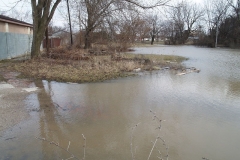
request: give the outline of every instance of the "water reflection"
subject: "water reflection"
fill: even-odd
[[[51,90],[51,86],[47,86],[49,87],[49,92],[46,92],[43,88],[43,84],[41,81],[37,81],[39,82],[36,82],[36,86],[43,89],[38,93],[37,97],[39,104],[39,108],[41,112],[40,118],[39,121],[39,137],[42,138],[62,144],[63,142],[63,137],[64,137],[62,132],[61,125],[57,116],[57,111],[52,100],[50,96]],[[52,149],[54,146],[43,141],[41,142],[42,148],[42,152],[44,153],[43,158],[44,159],[51,159],[52,157],[56,157],[56,159],[60,159],[61,157],[61,152],[57,152],[57,151]],[[56,132],[59,134],[54,134],[54,132]],[[48,156],[51,155],[53,156]]]
[[[11,159],[65,159],[70,156],[57,147],[35,139],[35,136],[43,137],[58,143],[66,149],[71,140],[70,151],[80,158],[83,157],[83,142],[82,133],[87,138],[86,159],[131,159],[130,142],[131,144],[131,127],[140,122],[141,122],[134,133],[133,146],[136,147],[136,159],[147,159],[152,146],[151,140],[153,142],[158,134],[156,130],[157,123],[152,120],[153,117],[149,110],[155,111],[158,116],[166,121],[164,122],[161,135],[170,147],[169,151],[170,159],[187,160],[207,158],[220,160],[231,159],[238,159],[240,155],[238,151],[240,138],[239,139],[240,125],[240,98],[240,61],[239,54],[236,50],[196,48],[191,46],[174,47],[140,48],[135,52],[150,53],[175,54],[191,58],[185,64],[191,67],[195,67],[201,69],[201,73],[194,73],[183,76],[178,76],[168,71],[162,71],[143,76],[127,78],[100,83],[84,84],[73,84],[42,81],[36,82],[36,86],[42,89],[37,93],[31,94],[26,100],[26,104],[31,111],[32,119],[23,123],[6,133],[19,138],[12,141],[3,141],[4,147],[0,146],[0,153]],[[164,146],[159,142],[156,147],[164,153]],[[157,150],[153,151],[152,160],[159,156]]]

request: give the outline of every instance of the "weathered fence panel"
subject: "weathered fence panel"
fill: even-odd
[[[7,40],[6,33],[4,33],[0,32],[0,60],[5,59],[7,59],[7,46],[6,48],[7,44]]]
[[[31,50],[32,35],[23,34],[13,33],[0,32],[0,60],[13,58],[22,56],[27,55],[29,55]]]

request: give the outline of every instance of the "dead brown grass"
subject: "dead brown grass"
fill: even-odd
[[[90,82],[101,81],[109,79],[111,79],[124,76],[125,74],[122,73],[118,67],[114,67],[114,66],[110,64],[108,65],[96,65],[96,62],[83,64],[81,62],[77,64],[77,63],[73,64],[57,60],[54,60],[43,58],[40,59],[30,60],[23,63],[15,64],[15,65],[8,68],[8,69],[17,71],[23,73],[25,76],[34,78],[39,79],[44,79],[60,81],[71,82]]]
[[[79,82],[77,83],[102,81],[126,76],[133,75],[133,70],[139,68],[142,70],[154,70],[159,69],[163,67],[170,67],[174,69],[178,69],[181,68],[180,62],[186,59],[182,57],[173,56],[153,55],[139,55],[128,53],[121,54],[113,53],[105,53],[103,49],[93,50],[86,50],[74,49],[68,50],[61,48],[51,50],[50,54],[43,54],[42,57],[8,65],[7,69],[20,72],[25,76],[37,79],[43,79],[59,81],[70,82]],[[101,52],[101,54],[94,54],[97,52]]]

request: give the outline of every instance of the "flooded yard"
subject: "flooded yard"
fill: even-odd
[[[163,158],[171,160],[180,160],[207,159],[216,160],[239,159],[240,137],[240,55],[240,50],[217,48],[218,49],[201,48],[190,46],[158,46],[146,48],[136,48],[136,53],[162,54],[177,55],[189,58],[184,64],[188,67],[195,67],[202,71],[198,73],[193,73],[180,76],[169,70],[156,71],[145,75],[125,78],[97,83],[84,84],[49,82],[44,80],[35,82],[31,86],[38,87],[37,91],[27,93],[22,101],[26,110],[30,116],[13,127],[1,132],[0,137],[0,159],[6,160],[15,159],[21,160],[44,159],[67,159],[74,155],[76,159],[97,160],[101,159],[108,160],[113,160],[133,159],[142,160]],[[0,100],[4,96],[4,92],[0,94]],[[158,118],[163,121],[158,122]]]

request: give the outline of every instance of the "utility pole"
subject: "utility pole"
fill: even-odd
[[[237,20],[240,20],[240,0],[238,0],[237,5],[238,9],[237,7],[237,16],[239,19]]]
[[[81,11],[79,3],[77,3],[79,12],[78,13],[79,27],[79,43],[81,48],[81,38],[82,40],[81,36],[82,38],[81,33]]]
[[[49,27],[48,25],[45,31],[45,39],[46,47],[47,55],[49,55],[49,38],[48,27]],[[52,46],[51,45],[51,47],[52,47]]]
[[[216,30],[216,37],[215,44],[215,48],[217,48],[218,40],[218,29],[219,31],[218,27],[218,23],[217,21]]]
[[[66,0],[67,4],[68,13],[69,21],[70,32],[71,42],[71,47],[73,44],[72,31],[71,22],[71,18],[69,8],[69,4],[68,0]]]

